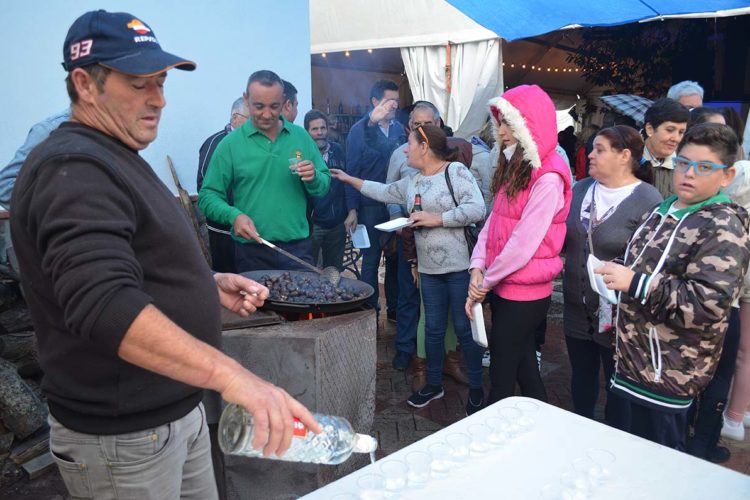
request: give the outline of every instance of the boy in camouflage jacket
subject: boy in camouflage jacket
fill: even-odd
[[[609,389],[632,402],[631,432],[642,437],[684,451],[687,430],[686,415],[694,397],[702,391],[711,380],[720,356],[731,305],[738,296],[750,255],[748,236],[748,213],[720,191],[730,183],[736,173],[731,166],[737,150],[737,138],[728,126],[714,124],[702,124],[689,129],[679,146],[673,176],[674,195],[668,198],[651,213],[633,235],[626,250],[624,266],[609,261],[595,271],[603,276],[608,288],[621,292],[617,316],[616,365]]]

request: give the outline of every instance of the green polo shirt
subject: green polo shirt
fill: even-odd
[[[315,143],[303,128],[288,122],[282,117],[283,126],[274,142],[254,126],[251,120],[229,134],[219,143],[212,157],[199,194],[199,206],[208,219],[231,226],[238,215],[244,213],[252,219],[260,235],[267,240],[286,242],[309,237],[309,224],[306,216],[307,194],[317,197],[325,195],[329,189],[331,177]],[[289,158],[294,158],[296,151],[300,151],[303,159],[311,160],[315,164],[316,175],[312,182],[303,182],[289,168]],[[227,192],[233,192],[234,205],[230,205],[227,200]],[[233,239],[246,243],[250,241],[232,234]]]

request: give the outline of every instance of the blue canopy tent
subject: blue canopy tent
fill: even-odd
[[[621,24],[677,17],[720,17],[750,14],[750,2],[739,0],[705,0],[688,2],[684,0],[609,0],[601,2],[562,2],[554,0],[521,1],[507,0],[491,1],[485,0],[445,0],[480,25],[500,35],[503,39],[510,41],[542,34],[568,27],[612,26]]]

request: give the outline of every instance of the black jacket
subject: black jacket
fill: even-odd
[[[197,338],[217,347],[220,339],[220,308],[216,285],[201,252],[191,224],[170,191],[138,154],[116,139],[84,125],[70,122],[63,124],[32,152],[21,169],[13,193],[12,238],[19,263],[25,295],[37,336],[41,366],[44,371],[43,385],[52,415],[69,429],[90,434],[115,434],[138,431],[170,422],[187,414],[199,403],[203,391],[135,366],[117,357],[118,346],[133,321],[148,304],[153,304],[170,319]]]

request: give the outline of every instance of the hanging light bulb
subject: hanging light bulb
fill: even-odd
[[[324,58],[328,57],[326,56],[328,55],[324,52],[325,53],[321,53],[321,57]]]
[[[369,48],[367,49],[368,53],[372,54],[373,53],[373,49],[371,48]]]
[[[345,56],[348,57],[350,57],[350,53],[347,49],[345,52]]]

